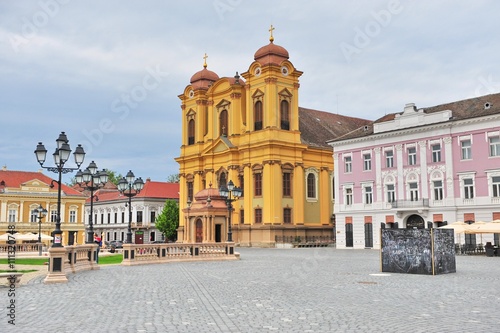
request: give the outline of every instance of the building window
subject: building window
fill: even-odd
[[[345,173],[351,173],[352,171],[352,157],[350,156],[346,156],[344,159]]]
[[[395,202],[395,188],[394,184],[387,184],[386,187],[387,198],[387,202],[390,203]]]
[[[260,208],[256,208],[255,211],[255,223],[262,223],[262,209]]]
[[[348,207],[349,206],[353,204],[353,189],[351,188],[346,188],[346,194],[345,203]]]
[[[239,184],[241,186],[239,186],[241,190],[241,194],[240,198],[244,197],[244,176],[245,175],[241,174],[239,176],[238,174]]]
[[[364,154],[363,157],[363,162],[364,162],[363,166],[363,170],[366,171],[370,171],[371,169],[371,154]]]
[[[16,219],[17,213],[17,209],[9,209],[8,212],[8,222],[16,222],[17,218]]]
[[[38,214],[38,213],[37,209],[33,209],[32,211],[31,209],[30,216],[30,222],[37,222]]]
[[[255,196],[262,196],[262,173],[255,173],[254,176],[254,180]]]
[[[137,211],[136,214],[136,222],[138,223],[142,223],[143,221],[143,211]]]
[[[500,137],[498,136],[494,136],[496,137],[489,137],[490,156],[492,157],[496,156],[500,156]]]
[[[281,127],[281,129],[285,130],[289,130],[290,129],[289,110],[289,102],[285,100],[282,100],[280,106]]]
[[[291,208],[284,208],[283,213],[283,222],[289,224],[291,223]]]
[[[262,130],[263,126],[263,106],[261,101],[256,101],[254,105],[254,129],[255,131],[260,130]]]
[[[104,215],[105,214],[101,213],[101,224],[103,224],[104,220]]]
[[[500,176],[496,176],[492,177],[492,196],[497,198],[500,197]]]
[[[228,114],[227,110],[222,110],[219,117],[219,135],[221,136],[226,135],[227,137],[228,131]]]
[[[193,182],[191,181],[189,181],[185,184],[187,184],[187,195],[189,200],[193,200]]]
[[[125,214],[123,211],[121,214],[121,219],[122,223],[125,223]],[[123,236],[122,234],[122,238],[123,240]]]
[[[465,140],[461,141],[461,152],[462,160],[467,160],[472,159],[471,146],[471,140]]]
[[[244,224],[244,219],[245,221],[244,216],[244,210],[242,210],[244,209],[240,210],[240,224]]]
[[[393,151],[391,150],[385,152],[386,156],[386,168],[393,168],[394,166],[394,160]]]
[[[439,144],[436,144],[432,145],[432,162],[436,163],[437,162],[441,162],[441,145]]]
[[[442,181],[433,181],[434,193],[434,200],[439,201],[443,200],[443,185]]]
[[[114,222],[116,225],[118,218],[117,217],[118,215],[116,211],[114,214]],[[116,237],[115,238],[116,240]]]
[[[76,223],[76,211],[74,210],[70,210],[69,215],[69,222],[72,223]]]
[[[150,222],[153,223],[155,222],[156,214],[157,213],[153,211],[151,212],[150,213]]]
[[[364,196],[365,202],[363,203],[368,204],[372,204],[373,200],[373,197],[372,186],[365,186],[364,189],[365,194]]]
[[[313,173],[309,173],[307,176],[307,198],[316,198],[316,178],[314,174]]]
[[[190,119],[188,123],[188,145],[193,145],[195,142],[195,123],[194,119]]]
[[[465,178],[467,179],[463,179],[464,189],[464,198],[467,199],[473,199],[474,197],[474,192],[473,179],[471,178]]]
[[[370,248],[373,247],[373,228],[372,223],[366,223],[364,224],[365,234],[364,232],[365,238],[365,246],[366,248]]]
[[[412,147],[408,148],[408,165],[416,165],[416,149],[415,147]]]
[[[50,217],[50,221],[52,222],[56,222],[57,220],[57,210],[51,210]]]
[[[107,215],[107,223],[110,224],[111,222],[111,215],[109,212]]]
[[[291,173],[285,172],[287,173],[283,173],[283,196],[291,196]]]
[[[411,183],[409,183],[410,195],[410,200],[413,201],[418,201],[418,184],[415,182]]]

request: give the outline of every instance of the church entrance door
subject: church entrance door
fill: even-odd
[[[195,229],[196,235],[196,243],[202,243],[203,239],[203,227],[201,219],[198,219],[196,222],[196,231]]]

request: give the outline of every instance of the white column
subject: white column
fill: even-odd
[[[427,150],[426,141],[419,141],[418,143],[419,147],[420,157],[421,190],[421,194],[420,197],[423,199],[429,199],[429,185],[428,181],[427,164]]]

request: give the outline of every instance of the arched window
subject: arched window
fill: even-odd
[[[281,102],[280,109],[281,129],[285,130],[289,130],[290,128],[289,109],[289,102],[286,100],[282,100]]]
[[[222,172],[219,177],[219,188],[223,186],[227,186],[227,184],[226,173]]]
[[[195,123],[194,119],[190,119],[188,125],[188,145],[193,145],[195,142]]]
[[[262,130],[263,126],[263,111],[262,102],[260,101],[256,101],[254,105],[254,130]]]
[[[316,198],[316,183],[315,174],[311,173],[310,172],[307,176],[307,197],[310,198]]]
[[[219,119],[219,134],[220,136],[225,135],[227,136],[228,132],[228,114],[227,110],[223,110],[220,112]]]

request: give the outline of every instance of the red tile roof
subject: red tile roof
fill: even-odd
[[[40,172],[18,171],[0,169],[0,181],[1,187],[17,188],[21,188],[21,185],[33,180],[38,180],[49,185],[53,182],[55,191],[58,189],[58,185],[56,181]],[[83,196],[83,194],[68,186],[62,184],[61,190],[65,195],[78,196]]]
[[[152,181],[147,179],[144,185],[144,187],[139,194],[134,197],[139,198],[149,198],[170,199],[179,200],[179,183],[172,183]],[[127,199],[127,197],[119,192],[118,190],[102,189],[95,192],[95,195],[97,195],[99,202],[108,201]],[[86,200],[90,203],[90,198]]]

